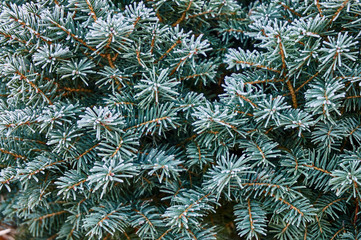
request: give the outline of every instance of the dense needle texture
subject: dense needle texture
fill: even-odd
[[[224,0],[32,0],[0,0],[0,157],[1,219],[16,223],[29,233],[21,239],[111,240],[126,239],[164,240],[269,239],[291,240],[300,239],[361,239],[360,201],[361,195],[361,69],[360,65],[361,3],[357,0],[264,0],[260,1]]]

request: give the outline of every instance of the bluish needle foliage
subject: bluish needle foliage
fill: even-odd
[[[361,3],[357,0],[322,0],[308,1],[294,0],[258,1],[224,0],[39,0],[35,1],[1,0],[0,6],[0,187],[2,192],[1,215],[3,221],[14,221],[28,229],[34,239],[158,239],[206,240],[219,239],[361,239],[360,201],[361,197],[361,69],[360,65]]]

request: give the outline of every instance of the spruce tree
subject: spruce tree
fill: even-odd
[[[28,229],[34,239],[158,239],[195,239],[202,240],[225,239],[251,239],[361,239],[360,205],[361,191],[361,69],[360,65],[361,3],[357,0],[266,0],[260,1],[214,0],[36,0],[2,0],[0,4],[0,186],[5,197],[1,204],[2,221],[14,221]]]

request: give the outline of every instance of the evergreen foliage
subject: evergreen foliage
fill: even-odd
[[[361,78],[360,55],[361,3],[357,0],[320,0],[310,1],[292,0],[260,1],[214,0],[147,0],[143,1],[119,0],[2,0],[0,4],[0,187],[7,197],[1,202],[2,217],[25,224],[35,239],[184,239],[212,240],[217,239],[243,239],[361,239],[360,201],[361,197]]]

